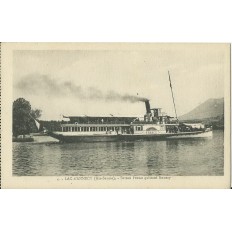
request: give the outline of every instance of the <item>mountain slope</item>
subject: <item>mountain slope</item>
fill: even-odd
[[[190,120],[201,119],[212,118],[216,117],[221,116],[224,114],[224,98],[219,98],[221,99],[209,99],[188,113],[183,115],[179,117],[179,120]]]

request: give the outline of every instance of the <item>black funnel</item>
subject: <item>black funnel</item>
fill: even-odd
[[[151,113],[150,105],[149,100],[147,100],[145,101],[146,111],[147,113]]]

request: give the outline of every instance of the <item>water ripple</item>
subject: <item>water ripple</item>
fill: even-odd
[[[184,176],[197,176],[206,175],[211,176],[224,174],[224,158],[223,131],[215,131],[212,139],[179,140],[165,141],[155,141],[119,142],[95,143],[60,144],[56,140],[52,140],[48,137],[40,137],[41,141],[37,141],[33,143],[13,143],[13,175],[20,176],[43,176],[66,175],[135,175],[162,175],[173,176],[177,175]]]

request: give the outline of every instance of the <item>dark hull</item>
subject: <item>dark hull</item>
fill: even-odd
[[[205,133],[206,132],[199,131],[195,132],[190,132],[163,134],[149,134],[133,135],[129,134],[115,135],[101,135],[81,136],[68,136],[60,135],[50,132],[48,135],[59,140],[61,142],[70,143],[87,142],[85,143],[98,142],[105,142],[126,141],[142,141],[140,140],[149,141],[155,141],[164,140],[175,139],[192,138],[198,138],[198,136],[202,138],[201,135]]]

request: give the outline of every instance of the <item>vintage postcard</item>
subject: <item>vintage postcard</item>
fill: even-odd
[[[230,111],[230,44],[216,43],[101,43],[1,43],[1,184],[1,188],[230,188]]]

